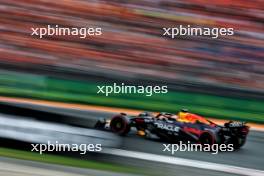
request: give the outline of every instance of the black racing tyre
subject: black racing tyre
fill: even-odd
[[[246,140],[246,138],[235,138],[237,139],[232,139],[233,146],[235,150],[239,149],[245,144]]]
[[[204,132],[200,137],[200,139],[199,140],[202,145],[209,144],[209,145],[213,145],[215,142],[213,137],[210,133],[206,132]]]
[[[121,135],[126,135],[130,130],[130,126],[129,121],[125,116],[121,115],[116,115],[118,116],[114,116],[111,120],[110,124],[110,128],[113,132],[118,134]]]

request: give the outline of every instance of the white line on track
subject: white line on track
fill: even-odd
[[[114,155],[131,158],[139,159],[144,160],[169,164],[176,165],[191,167],[202,169],[217,171],[235,174],[247,176],[264,176],[264,172],[263,170],[259,170],[247,168],[228,165],[215,163],[208,162],[196,160],[186,159],[177,157],[167,156],[160,155],[147,153],[132,151],[117,149],[104,149],[99,153],[103,152],[102,153]]]

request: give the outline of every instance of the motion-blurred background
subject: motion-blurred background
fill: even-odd
[[[176,112],[181,106],[208,116],[222,118],[244,118],[251,121],[263,121],[263,90],[264,86],[263,37],[263,0],[246,1],[205,1],[201,0],[179,1],[162,0],[148,1],[107,1],[99,0],[49,1],[11,0],[7,1],[1,0],[1,55],[0,59],[1,69],[1,86],[0,93],[4,95],[27,97],[112,106],[125,106],[130,108]],[[132,96],[128,99],[123,95],[107,98],[96,95],[96,85],[100,83],[105,84],[116,81],[140,85],[149,84],[157,84],[168,85],[171,91],[166,95],[149,97]],[[174,27],[181,24],[188,24],[192,26],[209,27],[233,27],[235,31],[235,36],[222,36],[217,39],[196,36],[182,37],[173,40],[162,37],[162,27]],[[101,36],[92,36],[82,40],[77,36],[50,36],[42,39],[30,36],[32,27],[47,27],[48,24],[63,27],[101,27],[103,32]]]
[[[263,90],[264,86],[263,37],[263,0],[245,1],[205,1],[201,0],[179,1],[162,0],[148,1],[116,1],[90,0],[58,1],[40,0],[36,1],[26,0],[1,0],[1,55],[0,59],[1,69],[1,87],[0,91],[2,95],[27,97],[60,101],[76,102],[88,104],[98,104],[106,106],[121,106],[131,108],[160,111],[170,111],[174,112],[183,107],[208,116],[222,118],[244,118],[250,121],[263,122]],[[126,94],[108,98],[96,96],[96,85],[110,83],[119,82],[132,83],[137,85],[152,84],[168,85],[171,91],[166,95],[149,97],[131,96],[128,100]],[[196,36],[182,37],[173,40],[162,37],[164,27],[174,27],[181,24],[204,27],[233,27],[235,31],[235,36],[222,36],[217,39]],[[103,32],[101,36],[94,36],[81,39],[77,36],[51,36],[41,39],[31,36],[31,28],[45,27],[49,24],[64,27],[101,27]]]
[[[182,108],[187,108],[191,111],[208,117],[248,121],[258,123],[264,123],[264,36],[263,32],[264,4],[263,0],[220,0],[216,1],[196,0],[143,0],[139,1],[129,0],[115,0],[111,1],[94,0],[0,0],[0,95],[4,96],[37,99],[81,104],[98,105],[105,107],[114,107],[154,111],[163,111],[176,112]],[[138,85],[168,85],[170,93],[148,97],[140,95],[112,95],[108,97],[97,94],[97,85],[107,85],[114,82]],[[179,37],[174,39],[163,37],[163,27],[174,27],[179,25],[190,25],[194,27],[232,27],[236,33],[232,36],[221,36],[217,39],[198,36]],[[101,27],[103,34],[99,36],[93,36],[82,39],[77,36],[46,36],[41,39],[31,36],[31,28],[46,27],[48,25],[58,25],[62,27]]]

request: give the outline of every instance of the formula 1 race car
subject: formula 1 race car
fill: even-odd
[[[196,143],[213,145],[214,144],[233,144],[234,149],[238,149],[244,145],[249,131],[249,127],[243,122],[236,122],[230,121],[226,123],[222,126],[216,124],[201,116],[191,113],[186,110],[181,110],[178,114],[164,113],[160,113],[154,116],[152,113],[146,112],[141,113],[137,116],[129,116],[125,113],[121,113],[115,116],[108,120],[104,119],[97,121],[95,128],[106,130],[110,130],[115,133],[122,135],[128,134],[132,128],[136,129],[138,135],[147,137],[148,138],[157,138],[166,140],[171,141],[191,141]]]

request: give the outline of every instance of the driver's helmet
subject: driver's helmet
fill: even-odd
[[[180,119],[184,119],[189,112],[188,109],[181,109],[178,114],[178,116]]]
[[[186,113],[190,111],[187,109],[181,109],[180,113],[181,112],[182,112]]]

